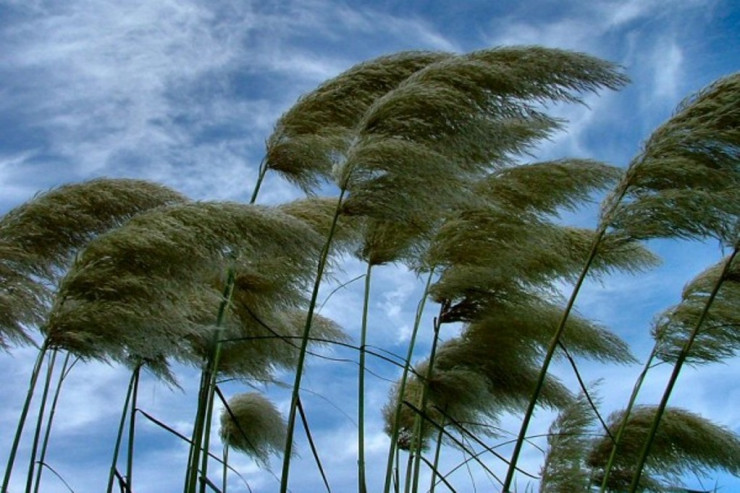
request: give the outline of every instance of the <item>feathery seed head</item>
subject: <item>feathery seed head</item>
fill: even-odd
[[[227,407],[222,411],[220,420],[221,424],[220,431],[221,438],[228,446],[241,451],[254,458],[259,464],[264,465],[268,463],[270,454],[280,454],[285,444],[287,429],[285,421],[275,406],[263,396],[254,392],[236,395],[228,401]]]

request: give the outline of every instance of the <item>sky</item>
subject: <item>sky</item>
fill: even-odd
[[[52,187],[102,176],[141,178],[171,186],[194,199],[248,201],[267,139],[277,118],[304,93],[355,64],[377,56],[412,49],[464,52],[504,45],[538,45],[584,52],[619,64],[632,83],[620,91],[586,96],[585,105],[559,106],[552,111],[569,122],[565,129],[532,151],[538,160],[566,157],[592,158],[624,167],[653,129],[668,118],[681,99],[740,67],[740,5],[732,0],[467,0],[358,1],[318,0],[128,0],[0,0],[0,214]],[[80,362],[68,376],[59,406],[48,461],[77,493],[100,491],[105,481],[114,433],[129,373],[116,365]],[[605,324],[626,340],[641,361],[650,350],[649,323],[658,312],[679,301],[681,286],[723,255],[716,243],[655,241],[650,245],[664,260],[660,267],[638,276],[617,275],[587,285],[577,304],[579,311]],[[306,410],[334,492],[355,491],[355,364],[312,360],[304,384]],[[421,281],[401,267],[386,266],[375,273],[369,344],[403,353],[422,288]],[[740,433],[739,358],[683,372],[671,401]],[[137,493],[175,491],[181,486],[187,449],[171,436],[141,419],[138,431],[134,489]],[[183,367],[179,391],[146,376],[140,396],[141,408],[186,434],[194,411],[197,374]],[[35,353],[34,348],[18,347],[0,356],[4,398],[0,399],[0,462],[4,465]],[[387,444],[379,414],[397,370],[374,360],[368,390],[367,457],[371,492],[381,485]],[[624,405],[640,368],[582,363],[589,382],[604,377],[599,393],[605,414]],[[361,303],[360,281],[334,294],[321,313],[336,320],[356,341]],[[299,432],[291,485],[294,492],[323,490],[306,441]],[[254,491],[277,491],[278,481],[247,458],[232,453],[233,462]],[[300,196],[300,191],[275,175],[268,175],[258,202],[274,205]],[[460,492],[493,491],[496,485],[473,467],[451,475]],[[740,491],[740,479],[721,475],[707,479],[685,478],[691,486]],[[659,367],[647,381],[641,402],[656,402],[669,373]],[[537,474],[543,455],[533,448],[524,450],[521,467]],[[288,409],[289,392],[274,386],[266,390],[282,411]],[[348,260],[337,278],[348,281],[364,271],[360,264]],[[42,492],[68,491],[55,476],[46,472]],[[545,432],[554,414],[539,411],[531,433]],[[593,226],[594,210],[564,219]],[[450,469],[463,459],[459,451],[449,450],[443,462]],[[21,491],[25,465],[17,468],[11,491]],[[504,415],[501,425],[518,431],[517,418]],[[231,394],[250,390],[244,383],[226,385]],[[518,482],[519,492],[537,484],[524,476]],[[555,368],[567,383],[575,381],[564,366]],[[18,455],[23,458],[30,441],[25,439]],[[491,467],[501,472],[500,463],[488,456]],[[244,490],[235,477],[231,491]],[[337,352],[336,357],[355,358],[354,354]],[[428,335],[432,308],[425,320]],[[271,468],[279,475],[279,460]]]

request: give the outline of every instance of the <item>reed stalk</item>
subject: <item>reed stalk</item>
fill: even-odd
[[[15,459],[26,420],[36,385],[48,346],[48,341],[44,340],[39,350],[29,381],[29,386],[21,412],[11,448],[9,453],[2,485],[0,488],[0,492],[8,492]]]
[[[131,399],[130,413],[129,420],[127,451],[126,472],[126,476],[127,493],[132,493],[133,477],[134,443],[135,445],[135,420],[137,408],[138,393],[141,365],[137,365],[133,372],[133,389]]]
[[[422,297],[418,303],[408,349],[399,386],[399,392],[400,397],[404,395],[410,371],[417,336],[429,291],[434,274],[434,268],[429,272]],[[389,493],[393,476],[393,469],[394,459],[397,459],[397,443],[399,432],[399,423],[401,415],[403,402],[400,398],[399,402],[395,410],[391,428],[389,449],[387,463],[384,489],[384,493]]]
[[[446,300],[441,303],[439,313],[435,318],[433,324],[434,334],[426,373],[422,390],[420,406],[421,413],[426,413],[429,397],[429,388],[431,380],[433,376],[433,370],[439,339],[439,333],[443,318],[450,306],[450,302]],[[424,416],[417,414],[415,421],[415,431],[413,435],[412,449],[416,452],[413,469],[414,469],[413,480],[413,491],[418,491],[423,443],[423,438]],[[440,425],[440,433],[443,433],[444,429],[443,425]]]
[[[358,493],[367,493],[365,474],[364,430],[365,426],[365,373],[366,355],[365,351],[368,321],[368,314],[370,294],[372,263],[368,262],[365,278],[360,341],[359,362],[358,389]]]
[[[117,464],[124,430],[129,406],[136,382],[136,370],[132,371],[122,411],[115,443],[111,465],[109,472],[108,482],[106,492],[108,493],[112,493],[114,480],[116,476]]]
[[[55,363],[58,350],[54,348],[50,352],[48,359],[46,376],[44,382],[39,408],[36,425],[33,438],[27,474],[26,493],[31,493],[33,486],[33,482],[39,443],[43,426],[44,417],[46,412],[46,406],[53,376]]]
[[[291,403],[287,425],[286,442],[282,467],[280,493],[287,493],[294,435],[301,384],[313,317],[318,298],[319,289],[328,260],[331,245],[337,226],[345,193],[347,191],[346,187],[342,187],[339,195],[326,242],[320,254],[317,269],[317,273],[307,311],[306,321],[301,338],[291,399]]]
[[[683,346],[674,365],[673,371],[667,384],[656,412],[649,432],[641,452],[629,489],[629,493],[633,493],[637,490],[642,472],[644,468],[664,412],[683,365],[687,358],[695,340],[714,300],[731,267],[740,247],[740,242],[736,242],[733,251],[725,263],[721,273],[718,277],[699,317],[692,331]]]
[[[605,493],[606,491],[608,478],[615,462],[619,446],[629,421],[630,414],[635,404],[637,397],[648,371],[652,366],[652,362],[656,355],[657,343],[650,354],[634,386],[626,408],[624,412],[624,416],[616,433],[613,440],[610,455],[604,469],[604,474],[599,493]]]
[[[61,368],[50,410],[46,428],[38,461],[39,466],[36,472],[36,476],[34,484],[34,493],[38,493],[43,469],[51,433],[51,430],[57,407],[58,401],[61,394],[61,390],[64,380],[74,364],[70,365],[71,353],[67,352]]]

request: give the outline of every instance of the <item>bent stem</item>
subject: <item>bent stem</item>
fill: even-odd
[[[42,445],[38,461],[39,466],[37,470],[34,486],[34,493],[38,493],[42,474],[49,442],[53,421],[64,380],[76,361],[69,365],[71,357],[71,353],[67,352],[64,359],[52,402]]]
[[[393,476],[393,471],[394,459],[398,460],[397,453],[397,443],[399,432],[398,423],[400,419],[403,404],[402,397],[404,394],[410,370],[416,340],[431,283],[434,273],[434,268],[429,273],[422,298],[418,304],[409,344],[402,375],[399,386],[398,395],[401,396],[395,411],[395,415],[392,421],[390,441],[385,479],[384,493],[389,493]]]
[[[588,256],[576,282],[559,324],[549,343],[532,396],[525,412],[520,430],[514,448],[502,489],[503,493],[509,493],[518,460],[535,407],[543,387],[549,366],[554,356],[555,351],[559,344],[569,316],[587,274],[596,256],[600,243],[606,232],[606,222],[599,227]]]
[[[56,358],[58,350],[54,348],[49,356],[47,366],[47,370],[41,397],[34,436],[33,438],[27,474],[26,493],[30,493],[32,489],[36,462],[36,458],[46,409],[46,405],[53,375]]]
[[[226,311],[232,297],[235,279],[235,273],[233,267],[229,271],[226,286],[223,293],[223,298],[220,304],[216,324],[216,330],[214,336],[214,342],[213,351],[209,361],[206,372],[206,391],[205,414],[203,422],[204,424],[202,431],[203,437],[202,446],[203,456],[202,454],[200,492],[204,493],[206,488],[210,441],[210,434],[214,403],[214,395],[216,390],[218,370],[220,360],[222,344],[221,337],[223,330],[222,326]],[[196,451],[196,459],[193,463],[194,469],[197,469],[197,458],[201,451],[201,446]],[[195,481],[191,486],[195,490]]]
[[[10,480],[15,458],[33,395],[43,361],[48,347],[48,339],[45,339],[41,346],[29,380],[29,388],[27,392],[26,397],[21,413],[14,438],[7,461],[5,474],[0,492],[5,492],[9,491]]]
[[[683,365],[687,358],[694,342],[699,333],[700,329],[719,290],[729,271],[740,246],[740,242],[736,242],[734,249],[732,253],[727,260],[722,270],[689,337],[685,342],[677,358],[674,368],[652,422],[651,428],[642,449],[629,490],[630,493],[634,493],[637,489],[641,475],[654,440],[663,414],[667,406],[667,404]]]
[[[127,391],[122,411],[111,464],[106,492],[108,493],[112,493],[113,485],[116,475],[116,471],[119,453],[126,421],[127,414],[131,398],[134,391],[134,387],[137,382],[137,371],[135,368],[132,372]],[[138,364],[136,368],[140,366]]]
[[[319,290],[328,259],[330,249],[341,211],[342,202],[347,188],[342,186],[326,242],[321,252],[317,268],[317,274],[308,308],[306,321],[302,335],[293,387],[287,428],[282,470],[280,493],[287,493],[293,442],[302,375],[306,357],[312,321],[318,297]]]
[[[134,382],[131,400],[130,412],[128,444],[127,445],[127,458],[126,481],[128,493],[132,493],[133,475],[133,459],[134,451],[135,429],[135,418],[137,406],[138,391],[141,365],[138,365],[134,370],[132,377]]]
[[[657,342],[648,358],[648,359],[633,388],[627,407],[624,412],[624,416],[613,440],[610,455],[604,469],[603,478],[600,487],[599,493],[605,493],[606,491],[608,478],[617,456],[618,448],[620,446],[622,437],[628,423],[629,417],[647,373],[651,367],[652,361],[656,355],[657,349]]]
[[[420,406],[421,413],[425,413],[427,407],[429,396],[429,387],[433,374],[433,370],[439,339],[439,333],[443,318],[451,303],[445,299],[441,304],[438,316],[433,321],[434,336],[430,352],[429,361],[422,391]],[[420,472],[423,441],[423,430],[425,417],[418,413],[415,418],[412,450],[415,452],[413,486],[413,491],[418,491]],[[440,433],[444,432],[444,426],[432,423],[440,428]]]
[[[365,352],[367,329],[370,287],[372,264],[368,263],[365,279],[365,288],[363,304],[359,359],[358,392],[358,489],[359,493],[366,493],[367,490],[365,476],[364,432],[364,419],[365,369],[366,356]]]

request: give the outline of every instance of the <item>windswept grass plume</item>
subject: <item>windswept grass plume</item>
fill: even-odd
[[[492,436],[490,424],[495,416],[495,402],[490,398],[488,380],[479,373],[463,369],[452,369],[448,371],[435,371],[428,382],[422,377],[427,374],[428,366],[425,362],[416,366],[414,374],[405,384],[402,397],[400,382],[395,383],[390,392],[389,399],[383,408],[386,435],[392,436],[394,430],[398,430],[398,447],[402,450],[412,450],[416,446],[420,446],[422,450],[428,447],[430,438],[437,432],[438,427],[465,428],[465,432],[488,436]],[[414,436],[418,411],[424,412],[420,428],[421,438]],[[422,410],[423,393],[426,384],[426,406]],[[401,412],[396,413],[400,406]]]
[[[96,179],[84,183],[64,185],[41,194],[10,211],[0,219],[0,345],[9,340],[17,343],[31,341],[26,328],[43,324],[57,282],[70,266],[75,255],[96,236],[122,224],[135,215],[152,208],[187,201],[184,196],[166,187],[146,181],[129,179]]]
[[[740,73],[735,73],[719,80],[683,102],[674,116],[653,132],[640,153],[631,163],[622,184],[605,204],[602,212],[603,220],[635,238],[673,237],[684,238],[715,237],[727,245],[732,245],[737,241],[740,212],[740,175],[738,167],[740,160]],[[621,201],[623,195],[627,200]]]
[[[592,436],[592,427],[596,420],[594,413],[585,395],[581,394],[577,399],[563,409],[550,427],[547,441],[548,447],[544,465],[541,474],[541,479],[539,491],[543,493],[585,493],[590,492],[590,472],[585,462],[587,449],[591,446]]]
[[[218,369],[219,374],[225,377],[266,381],[272,378],[273,369],[294,369],[297,362],[301,335],[306,319],[306,311],[297,309],[289,309],[285,311],[275,310],[265,313],[257,307],[252,309],[242,304],[237,295],[233,302],[233,320],[227,323],[222,335],[222,346]],[[334,342],[346,342],[346,336],[336,323],[325,317],[315,315],[312,317],[311,342],[312,346],[327,346]],[[205,357],[208,349],[207,341],[193,349]]]
[[[272,402],[262,395],[255,392],[238,394],[230,399],[221,413],[220,424],[220,437],[228,447],[244,452],[264,467],[269,461],[270,455],[282,453],[286,435],[286,422]]]
[[[54,345],[69,347],[83,356],[126,361],[132,356],[144,361],[161,359],[162,355],[193,361],[190,342],[204,336],[214,324],[222,287],[213,285],[229,265],[235,270],[235,294],[267,313],[272,309],[299,305],[303,300],[303,290],[313,271],[322,239],[304,222],[278,211],[264,207],[227,203],[193,203],[158,209],[138,216],[124,226],[98,238],[89,245],[61,285],[59,300],[55,306],[46,331]]]
[[[578,101],[579,93],[605,87],[617,88],[626,81],[611,64],[575,53],[528,47],[483,50],[442,60],[418,71],[372,105],[360,122],[358,138],[336,175],[340,184],[346,183],[351,193],[346,205],[346,210],[382,219],[408,218],[429,213],[427,208],[444,211],[445,207],[465,199],[465,191],[471,180],[509,162],[512,155],[520,153],[558,127],[560,122],[534,107],[547,101]]]
[[[378,98],[396,87],[400,82],[427,65],[448,58],[451,54],[419,51],[409,51],[381,57],[359,64],[324,83],[313,91],[301,97],[276,123],[274,132],[267,141],[265,168],[274,170],[306,191],[313,190],[322,180],[329,177],[333,166],[341,160],[353,137],[356,124],[369,106]]]
[[[698,415],[679,408],[665,408],[652,448],[645,467],[654,481],[662,479],[673,482],[678,481],[682,474],[691,473],[703,476],[714,470],[723,470],[736,475],[740,473],[740,439],[731,431],[723,427],[715,425]],[[609,477],[608,488],[618,490],[626,488],[632,478],[634,469],[654,419],[656,411],[656,407],[640,406],[633,409],[630,415],[617,452],[614,468],[615,473]],[[594,442],[587,458],[588,466],[597,471],[605,466],[611,452],[612,444],[610,439],[606,437]],[[623,419],[622,413],[618,412],[609,417],[609,427],[613,434]]]
[[[696,277],[684,288],[681,302],[659,315],[653,328],[653,333],[657,346],[656,350],[658,359],[675,363],[686,341],[701,319],[708,298],[717,282],[721,284],[710,306],[703,319],[686,357],[686,362],[690,364],[699,364],[719,361],[734,356],[740,349],[740,261],[736,256],[722,278],[724,265],[728,258],[709,268]]]

